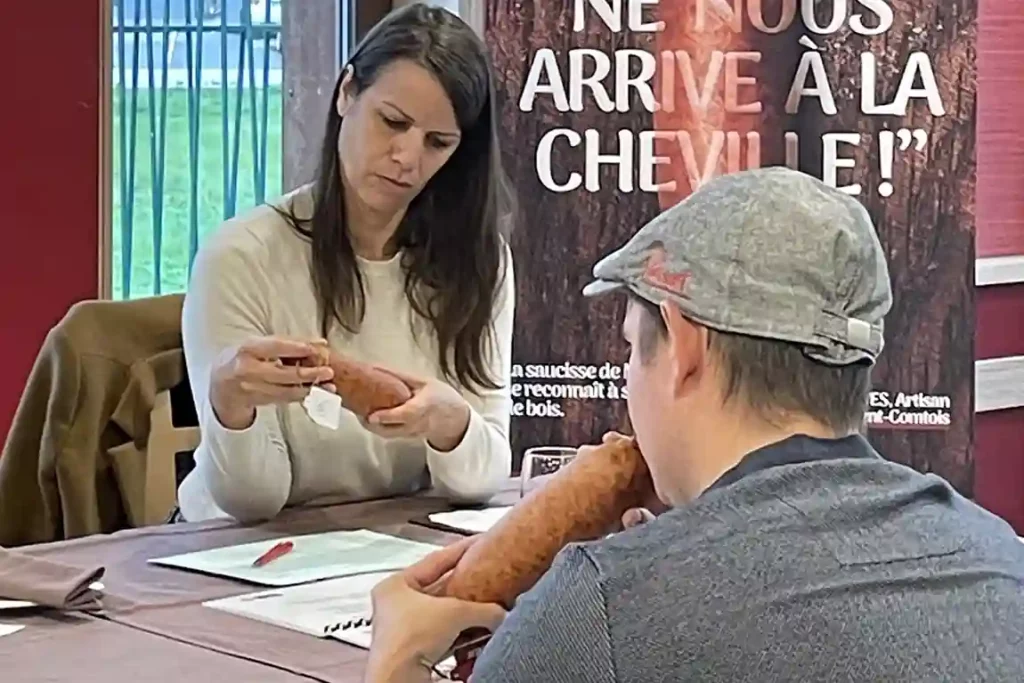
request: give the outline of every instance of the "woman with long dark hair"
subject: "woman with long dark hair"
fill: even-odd
[[[344,66],[333,95],[317,178],[275,203],[229,221],[206,240],[195,261],[183,313],[184,349],[203,436],[194,467],[179,487],[180,516],[190,521],[225,516],[243,520],[269,519],[283,508],[326,496],[351,499],[407,494],[431,485],[454,499],[475,500],[489,497],[511,471],[508,436],[514,283],[510,252],[500,229],[510,204],[499,159],[492,77],[484,46],[472,29],[449,11],[416,4],[392,13],[368,33]],[[331,387],[331,369],[312,363],[320,339],[347,356],[387,368],[407,382],[413,397],[402,406],[361,419],[346,411],[337,430],[314,423],[303,404],[311,383]]]

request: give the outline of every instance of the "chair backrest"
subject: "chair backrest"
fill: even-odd
[[[157,394],[150,416],[150,428],[146,451],[146,462],[144,492],[145,507],[143,524],[147,526],[166,522],[176,503],[178,453],[195,451],[200,441],[200,429],[196,426],[175,426],[172,411],[171,390],[166,390]]]
[[[0,538],[9,545],[54,541],[163,522],[174,508],[177,481],[176,460],[189,458],[200,441],[182,347],[180,324],[184,297],[178,294],[123,301],[83,301],[75,304],[46,337],[23,393],[15,419],[4,446],[0,478]]]

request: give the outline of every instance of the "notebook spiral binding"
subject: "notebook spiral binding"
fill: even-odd
[[[324,627],[324,635],[327,636],[339,632],[359,628],[367,627],[372,625],[372,618],[368,617],[363,617],[349,620],[328,625]],[[438,665],[424,660],[421,664],[433,674],[436,680],[451,681],[455,681],[462,680],[453,676],[453,671],[440,669]]]
[[[364,618],[359,618],[328,625],[324,627],[324,634],[328,635],[342,631],[365,627],[372,625],[372,619],[368,617]]]

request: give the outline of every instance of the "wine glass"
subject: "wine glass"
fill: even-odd
[[[520,497],[524,497],[532,490],[542,485],[553,475],[570,462],[577,454],[577,448],[561,446],[539,446],[530,448],[525,451],[521,470]]]

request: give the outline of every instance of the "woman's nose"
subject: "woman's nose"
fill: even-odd
[[[398,163],[403,172],[413,171],[418,167],[425,148],[425,142],[422,134],[411,129],[395,136],[392,143],[391,155],[393,160]]]

